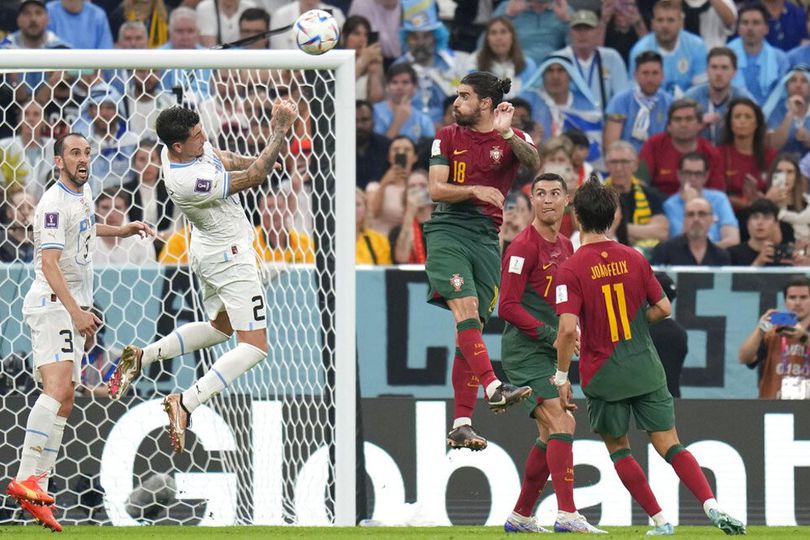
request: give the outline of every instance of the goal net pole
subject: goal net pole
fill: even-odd
[[[299,51],[211,50],[23,50],[4,50],[0,56],[0,74],[8,72],[86,69],[253,69],[334,70],[335,97],[334,102],[335,149],[334,160],[334,204],[336,229],[334,233],[335,274],[333,280],[335,304],[333,316],[335,341],[334,358],[335,386],[332,390],[335,412],[334,441],[335,445],[333,521],[335,525],[351,526],[355,524],[356,453],[355,428],[356,411],[355,390],[356,379],[355,340],[355,193],[355,59],[353,51],[335,50],[319,56],[307,55]]]

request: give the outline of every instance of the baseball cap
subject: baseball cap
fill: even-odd
[[[574,27],[578,25],[583,25],[595,28],[599,25],[599,20],[595,12],[587,10],[579,10],[574,12],[569,21],[570,27]]]
[[[17,13],[19,14],[23,9],[27,5],[31,4],[35,4],[39,6],[44,9],[46,9],[46,5],[44,0],[21,0],[19,3]]]

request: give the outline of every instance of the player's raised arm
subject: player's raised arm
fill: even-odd
[[[293,123],[297,115],[297,107],[291,100],[278,100],[273,105],[271,124],[272,130],[270,141],[261,153],[246,169],[232,172],[230,176],[230,187],[227,194],[231,195],[263,184],[272,170],[280,152],[286,144],[286,135]]]
[[[514,106],[508,102],[502,102],[494,109],[494,115],[493,126],[509,144],[513,152],[522,165],[535,172],[540,166],[540,158],[537,150],[532,144],[520,137],[516,136],[511,126],[514,112]]]

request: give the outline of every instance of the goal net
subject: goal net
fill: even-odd
[[[105,324],[95,343],[89,344],[83,361],[82,380],[50,483],[61,523],[222,525],[243,524],[353,525],[355,520],[354,151],[354,58],[349,51],[333,51],[316,58],[294,51],[4,51],[0,57],[0,184],[2,232],[0,281],[0,475],[6,481],[16,474],[28,411],[40,391],[31,378],[30,332],[22,323],[21,302],[33,278],[31,222],[38,198],[56,180],[52,139],[71,130],[86,134],[92,149],[91,180],[98,222],[114,225],[138,219],[147,222],[158,232],[158,239],[96,240],[94,304]],[[188,265],[188,226],[167,195],[159,167],[160,149],[154,129],[157,113],[178,103],[197,110],[209,141],[219,149],[256,156],[269,141],[272,103],[277,98],[294,100],[300,112],[281,158],[282,170],[273,173],[264,185],[239,196],[256,230],[256,245],[266,284],[266,303],[255,308],[267,312],[269,352],[265,360],[195,412],[183,455],[170,452],[160,400],[167,394],[187,388],[222,354],[235,345],[235,338],[217,347],[151,365],[121,402],[110,402],[104,385],[126,344],[145,346],[189,321],[205,320],[199,286]],[[0,523],[26,521],[10,497],[0,505]]]

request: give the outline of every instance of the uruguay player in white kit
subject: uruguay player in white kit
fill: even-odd
[[[137,234],[154,236],[154,232],[141,222],[133,222],[120,227],[96,224],[92,194],[88,182],[90,166],[90,146],[82,134],[69,133],[54,142],[54,159],[59,171],[59,180],[45,192],[36,208],[34,222],[35,278],[24,300],[23,311],[25,323],[30,326],[35,380],[42,383],[43,389],[28,415],[18,475],[8,486],[7,493],[19,500],[20,504],[45,526],[55,531],[62,529],[54,517],[50,507],[55,501],[47,492],[48,474],[56,461],[67,419],[72,409],[75,384],[81,381],[80,374],[85,338],[92,336],[103,323],[89,310],[93,303],[93,271],[92,256],[97,236],[127,237]]]
[[[254,231],[236,194],[265,183],[281,150],[286,147],[286,135],[298,112],[292,101],[278,101],[273,104],[270,140],[258,158],[248,158],[214,148],[206,139],[197,112],[177,106],[161,111],[156,122],[156,132],[165,146],[162,157],[163,174],[170,197],[192,225],[190,248],[190,265],[202,284],[204,306],[210,321],[187,323],[163,338],[142,349],[133,345],[125,347],[119,364],[109,382],[110,396],[116,399],[122,396],[143,368],[155,361],[171,358],[226,341],[236,331],[238,345],[217,359],[212,368],[182,394],[171,394],[164,399],[164,407],[169,417],[169,433],[172,447],[177,452],[183,452],[186,432],[192,412],[266,357],[267,350],[265,290],[259,275],[256,255],[253,248]]]

